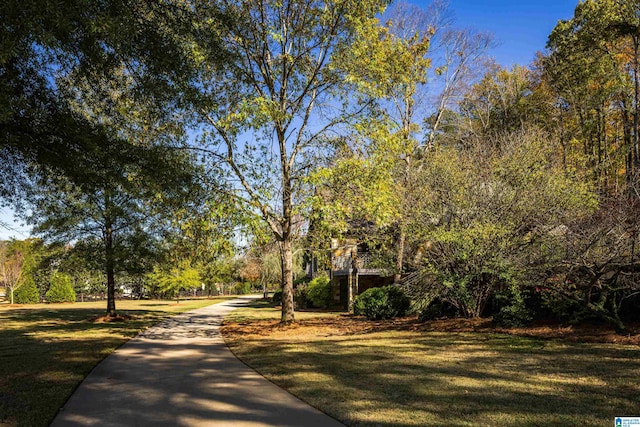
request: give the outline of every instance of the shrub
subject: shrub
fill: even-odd
[[[51,284],[49,289],[46,293],[46,298],[49,303],[71,302],[75,302],[76,296],[70,276],[62,273],[54,273],[51,279]]]
[[[281,304],[282,302],[282,290],[279,290],[275,292],[272,297],[272,302],[275,304]]]
[[[320,276],[315,278],[308,284],[306,292],[307,292],[306,296],[313,306],[319,308],[327,308],[333,303],[333,299],[331,283],[328,277],[324,276]]]
[[[234,285],[234,293],[237,295],[245,295],[251,293],[251,284],[248,282],[239,282]]]
[[[295,308],[298,309],[306,308],[309,306],[309,302],[307,294],[307,286],[309,285],[302,283],[304,284],[300,284],[294,288],[294,300]]]
[[[493,317],[493,321],[496,325],[509,328],[524,326],[531,322],[532,318],[529,310],[522,304],[515,304],[503,307],[502,307],[498,313]]]
[[[420,311],[418,316],[418,320],[422,322],[442,318],[450,318],[459,317],[459,311],[450,303],[439,299],[435,299],[434,301],[421,311]]]
[[[31,274],[28,274],[24,277],[22,285],[15,290],[14,295],[14,299],[15,303],[22,304],[34,304],[39,302],[39,293],[34,279]]]
[[[294,290],[294,303],[296,309],[304,308],[308,307],[309,302],[307,298],[307,286],[304,284],[299,284]],[[282,290],[277,290],[273,295],[271,299],[273,304],[282,304]]]
[[[498,303],[502,302],[503,304],[499,310],[493,317],[493,323],[500,326],[509,328],[523,326],[532,321],[532,316],[530,310],[526,307],[522,293],[518,287],[514,285],[509,288],[507,292],[497,294],[496,299]]]
[[[301,277],[294,280],[293,283],[294,288],[301,284],[308,284],[311,280],[311,278],[305,275]]]
[[[540,306],[537,312],[564,323],[578,323],[583,319],[585,312],[580,302],[586,299],[584,294],[571,285],[560,285],[556,280],[552,279],[552,288],[557,288],[562,287],[565,293],[562,294],[544,286],[536,288],[534,290],[533,296]]]
[[[354,302],[354,314],[366,316],[368,319],[373,320],[387,319],[400,316],[404,316],[410,308],[410,300],[401,289],[395,286],[384,286],[386,287],[374,288],[369,289],[357,297]]]

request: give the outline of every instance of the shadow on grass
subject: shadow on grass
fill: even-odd
[[[609,345],[580,344],[495,334],[488,335],[468,333],[438,334],[414,334],[394,337],[392,332],[332,338],[301,343],[265,341],[229,343],[243,360],[276,383],[349,425],[378,426],[500,425],[505,426],[536,425],[610,425],[616,415],[637,413],[640,408],[640,348]]]
[[[254,300],[250,304],[246,305],[247,308],[264,309],[274,309],[281,310],[281,304],[272,302],[270,298],[266,299],[262,299]],[[337,312],[346,313],[348,312],[339,306],[334,306],[326,309],[320,308],[295,308],[296,313],[333,313]]]
[[[104,308],[70,306],[61,308],[17,308],[0,312],[0,321],[3,326],[0,330],[0,425],[46,426],[78,385],[97,364],[117,348],[145,329],[176,313],[154,310],[152,306],[162,306],[167,304],[144,304],[150,309],[119,309],[118,314],[130,316],[129,320],[116,322],[95,322],[91,320],[105,315]]]
[[[245,307],[250,308],[259,309],[274,308],[278,306],[279,305],[274,303],[269,299],[255,299],[257,300],[252,300],[250,303],[245,305]]]

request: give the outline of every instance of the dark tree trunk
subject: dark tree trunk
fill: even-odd
[[[114,263],[113,233],[112,226],[109,222],[106,227],[105,232],[105,254],[106,258],[105,267],[107,279],[107,316],[116,317],[115,296],[115,286]]]
[[[404,256],[405,247],[406,235],[403,224],[400,224],[400,231],[398,239],[397,247],[396,262],[396,273],[394,276],[394,282],[398,283],[401,279],[403,270]]]
[[[634,117],[633,140],[633,145],[632,149],[633,157],[633,174],[636,178],[640,164],[640,158],[639,135],[638,136],[640,121],[640,110],[639,112],[640,104],[640,77],[638,74],[640,71],[640,65],[638,56],[639,52],[639,45],[640,41],[638,36],[633,36],[634,54]]]
[[[633,149],[632,128],[633,126],[627,103],[623,102],[622,116],[623,126],[623,139],[626,152],[625,159],[625,175],[627,186],[630,187],[633,177]]]

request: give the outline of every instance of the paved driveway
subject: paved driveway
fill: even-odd
[[[221,338],[219,327],[227,313],[250,302],[252,298],[240,298],[178,315],[161,323],[128,342],[98,365],[82,383],[56,417],[51,426],[299,426],[311,426],[336,427],[342,424],[306,404],[268,381],[238,360],[228,349]]]

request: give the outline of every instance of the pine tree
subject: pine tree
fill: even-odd
[[[76,302],[76,295],[73,289],[71,278],[66,274],[57,272],[52,275],[50,288],[46,293],[46,298],[49,303]]]

